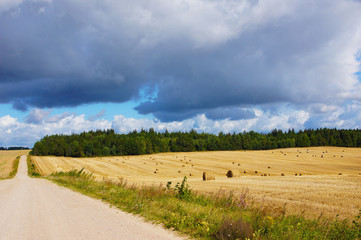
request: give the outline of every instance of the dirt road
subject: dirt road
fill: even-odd
[[[143,222],[141,219],[129,214],[124,213],[98,200],[93,199],[59,186],[43,179],[33,179],[27,176],[26,156],[22,156],[20,162],[18,172],[14,179],[0,181],[0,240],[35,239],[43,240],[84,239],[105,239],[109,240],[134,239],[181,239],[172,233],[158,226]]]

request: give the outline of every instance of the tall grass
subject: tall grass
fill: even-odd
[[[15,161],[14,159],[12,170],[9,174],[9,179],[14,178],[14,177],[16,174],[18,170],[19,161],[21,156],[17,156],[19,157],[16,157]]]
[[[254,207],[248,200],[246,191],[239,195],[219,192],[218,194],[206,195],[191,191],[188,186],[186,176],[182,182],[177,184],[173,187],[171,181],[165,186],[144,186],[128,185],[124,180],[117,183],[109,181],[101,182],[95,181],[92,175],[86,173],[81,170],[71,170],[73,171],[55,173],[48,177],[51,181],[107,202],[127,212],[138,214],[150,221],[163,224],[166,228],[170,228],[197,239],[317,239],[361,239],[361,214],[354,218],[352,222],[346,220],[342,221],[337,219],[330,220],[324,219],[307,220],[301,216],[287,216],[283,210],[277,211],[270,211]]]
[[[31,157],[31,156],[28,155],[27,158],[28,174],[28,176],[33,177],[39,177],[41,176],[37,169],[36,168],[36,167]]]

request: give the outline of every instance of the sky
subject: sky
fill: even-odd
[[[284,130],[293,129],[324,128],[355,129],[361,127],[361,0],[152,0],[0,0],[0,146],[31,146],[45,135],[78,133],[84,131],[113,128],[117,133],[126,133],[135,129],[146,129],[153,128],[158,131],[188,131],[192,129],[208,133],[253,131],[268,132],[276,128]]]

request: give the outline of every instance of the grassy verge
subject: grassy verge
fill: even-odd
[[[94,181],[91,175],[87,174],[82,171],[72,170],[74,171],[55,173],[48,177],[49,180],[92,197],[100,199],[113,205],[124,211],[141,215],[147,220],[161,224],[197,239],[316,239],[361,239],[361,220],[359,215],[352,221],[341,221],[337,219],[329,220],[325,219],[307,220],[300,216],[286,216],[284,211],[270,211],[253,207],[247,200],[246,192],[238,196],[231,194],[218,194],[207,196],[193,192],[188,188],[186,176],[182,183],[178,183],[173,187],[170,181],[167,186],[147,187],[128,186],[125,180],[118,183]]]
[[[16,174],[18,170],[19,161],[21,156],[17,156],[13,163],[13,167],[11,172],[9,174],[9,179],[14,178],[14,177]]]
[[[28,155],[27,158],[28,174],[28,176],[33,177],[39,177],[41,176],[37,170],[35,165],[31,157],[31,156]]]

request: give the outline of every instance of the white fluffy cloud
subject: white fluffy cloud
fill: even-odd
[[[0,146],[9,146],[16,145],[32,147],[35,142],[39,140],[44,136],[48,135],[61,134],[66,134],[79,133],[83,131],[87,131],[99,129],[108,129],[111,127],[111,123],[105,120],[98,120],[92,121],[86,120],[85,115],[72,115],[64,114],[64,117],[54,116],[49,118],[50,121],[43,120],[36,123],[31,123],[19,121],[19,119],[12,117],[8,115],[0,117]],[[54,121],[55,118],[58,121]]]
[[[350,129],[348,128],[361,128],[361,102],[357,101],[352,101],[344,107],[326,107],[321,105],[310,107],[308,111],[300,110],[290,106],[274,107],[271,112],[270,107],[264,109],[258,108],[252,109],[256,115],[253,118],[238,120],[225,119],[221,120],[215,120],[207,118],[205,114],[200,114],[194,117],[182,121],[164,122],[157,119],[142,119],[128,118],[122,115],[114,115],[112,122],[104,119],[90,120],[84,115],[80,115],[65,113],[57,115],[45,114],[40,109],[35,109],[29,113],[25,120],[37,113],[44,118],[37,118],[36,123],[19,120],[8,115],[0,117],[0,146],[5,146],[16,145],[32,147],[35,142],[46,135],[79,133],[83,131],[110,129],[114,129],[117,133],[126,133],[135,130],[154,128],[157,132],[172,131],[190,131],[192,128],[198,132],[205,132],[217,134],[220,132],[230,133],[248,131],[268,132],[276,128],[284,130],[293,129],[298,130],[308,128],[316,122],[321,127]]]

